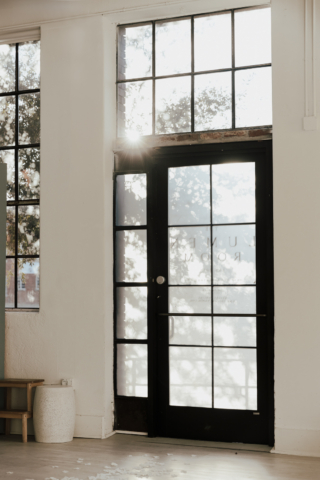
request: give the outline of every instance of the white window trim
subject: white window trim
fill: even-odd
[[[40,27],[28,27],[30,28],[16,29],[12,29],[0,30],[0,44],[7,44],[20,43],[28,41],[33,41],[40,40]]]

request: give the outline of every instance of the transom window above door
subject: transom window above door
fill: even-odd
[[[118,26],[117,96],[118,112],[118,137],[127,137],[134,139],[140,136],[158,135],[268,126],[272,124],[271,40],[271,15],[269,6],[226,11],[217,13],[156,21],[140,24]]]

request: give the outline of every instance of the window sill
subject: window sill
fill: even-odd
[[[31,313],[39,313],[40,311],[40,309],[38,308],[32,308],[28,309],[24,308],[6,308],[5,311],[5,313],[14,313],[18,312]]]
[[[207,131],[208,132],[188,133],[173,134],[154,136],[146,136],[140,137],[139,141],[134,143],[126,138],[117,138],[113,147],[114,153],[124,150],[145,148],[154,148],[164,146],[187,145],[195,145],[215,143],[241,142],[248,141],[253,141],[272,140],[272,126],[265,126],[258,128],[254,127],[243,129]]]

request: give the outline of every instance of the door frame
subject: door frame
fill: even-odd
[[[162,273],[157,271],[155,249],[150,247],[156,242],[156,219],[153,214],[154,209],[160,194],[157,180],[152,173],[154,163],[171,156],[185,158],[197,156],[201,165],[201,159],[216,154],[222,155],[254,153],[265,156],[265,160],[270,164],[267,170],[266,186],[268,199],[266,209],[267,234],[266,243],[267,267],[267,310],[269,315],[267,341],[268,366],[267,377],[268,399],[268,442],[269,446],[274,446],[274,279],[273,256],[273,197],[272,174],[272,140],[261,141],[237,142],[180,146],[172,146],[143,150],[134,149],[117,153],[115,161],[115,174],[124,173],[147,173],[147,237],[148,259],[148,400],[136,397],[118,398],[115,394],[116,428],[122,424],[120,417],[128,408],[137,414],[143,415],[147,423],[148,436],[153,437],[161,435],[161,429],[158,423],[158,413],[159,409],[157,380],[159,366],[157,360],[157,338],[158,324],[156,298],[156,287],[155,278]],[[114,372],[115,391],[116,393],[116,356],[115,354]]]

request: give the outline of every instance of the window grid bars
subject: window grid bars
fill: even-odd
[[[36,148],[40,148],[40,143],[21,145],[19,145],[19,96],[28,93],[40,93],[40,88],[35,89],[19,90],[19,43],[15,43],[15,91],[1,93],[0,97],[15,96],[15,142],[14,146],[6,146],[0,147],[0,151],[7,151],[9,150],[14,151],[14,164],[15,172],[14,176],[15,180],[15,200],[7,200],[6,205],[15,207],[15,239],[14,243],[15,253],[14,255],[6,255],[6,259],[14,259],[14,308],[18,310],[18,259],[23,258],[29,258],[34,259],[39,258],[39,255],[18,255],[18,216],[19,206],[40,205],[40,199],[19,200],[19,149]],[[24,310],[37,310],[40,308],[24,307],[20,307]]]
[[[119,25],[120,28],[148,25],[152,25],[152,76],[124,79],[119,79],[119,44],[118,40],[119,36],[117,30],[117,78],[116,85],[140,81],[152,80],[152,135],[160,136],[165,134],[156,134],[155,129],[156,118],[155,105],[155,84],[156,80],[180,77],[191,77],[191,128],[189,133],[195,133],[194,98],[194,76],[213,73],[231,72],[232,79],[231,88],[231,100],[232,124],[231,128],[208,130],[204,131],[218,131],[242,129],[244,127],[236,127],[235,100],[235,71],[254,69],[268,67],[272,67],[271,63],[235,67],[235,12],[240,11],[267,8],[267,6],[257,6],[255,7],[232,9],[204,14],[181,16],[163,20],[164,22],[175,21],[186,19],[190,19],[191,31],[191,72],[160,76],[156,76],[155,65],[156,60],[155,37],[155,27],[159,20],[152,21]],[[232,64],[231,68],[200,71],[194,72],[194,19],[212,15],[226,14],[231,13],[231,54]],[[117,112],[117,137],[120,137],[119,132],[119,115]],[[248,129],[266,127],[271,127],[271,125],[260,125],[256,127],[245,127]],[[196,133],[200,133],[203,131],[198,129]],[[117,90],[117,105],[118,103],[118,88]],[[151,135],[143,135],[147,137]]]

